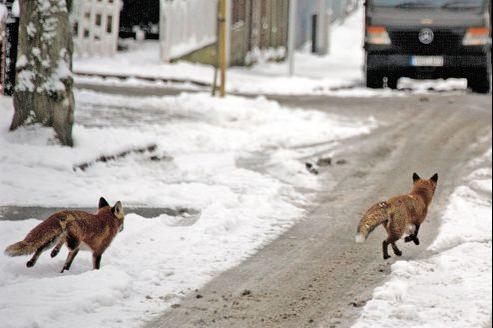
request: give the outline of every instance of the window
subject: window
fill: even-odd
[[[107,16],[106,32],[108,33],[112,33],[112,16]]]

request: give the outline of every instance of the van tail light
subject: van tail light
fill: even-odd
[[[385,27],[379,26],[368,26],[366,30],[366,43],[370,44],[383,45],[390,45],[391,41],[388,33]]]
[[[468,28],[464,37],[463,41],[463,45],[468,46],[486,45],[491,43],[490,32],[489,28],[485,27],[471,27],[473,28]]]

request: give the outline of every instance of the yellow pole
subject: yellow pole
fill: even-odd
[[[220,76],[221,80],[220,87],[220,97],[224,97],[226,93],[226,79],[227,57],[227,51],[226,36],[227,32],[226,28],[227,28],[226,24],[227,6],[226,4],[227,0],[220,0],[219,9],[219,52]]]

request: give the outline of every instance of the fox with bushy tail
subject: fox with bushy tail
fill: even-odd
[[[5,250],[5,254],[9,256],[20,256],[34,254],[30,260],[26,263],[26,267],[32,267],[43,252],[55,245],[51,253],[51,257],[55,257],[59,252],[62,246],[66,244],[69,249],[69,253],[61,272],[69,269],[81,245],[86,245],[93,251],[93,269],[99,269],[101,258],[103,253],[108,247],[118,232],[123,229],[124,214],[121,202],[119,200],[112,208],[102,196],[99,202],[98,211],[95,215],[84,211],[74,210],[66,210],[55,213],[32,229],[23,240],[8,246]]]
[[[390,244],[395,255],[401,256],[402,252],[397,248],[396,243],[405,234],[409,234],[405,238],[405,242],[409,242],[413,241],[416,245],[420,244],[418,237],[419,228],[425,219],[431,202],[435,192],[438,180],[438,174],[433,175],[430,179],[421,179],[418,174],[414,172],[413,177],[413,185],[410,193],[406,195],[397,196],[385,201],[375,204],[365,213],[358,226],[355,240],[358,244],[364,242],[370,233],[379,225],[383,224],[387,232],[387,239],[382,242],[383,258],[389,259],[388,248]]]

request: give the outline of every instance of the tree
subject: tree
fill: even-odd
[[[15,113],[9,130],[13,130],[26,123],[40,123],[44,125],[53,127],[61,143],[69,146],[73,146],[72,131],[75,104],[73,93],[72,63],[73,43],[69,19],[69,12],[72,1],[60,0],[20,0],[19,52],[16,68],[16,83],[14,95],[14,105]]]

